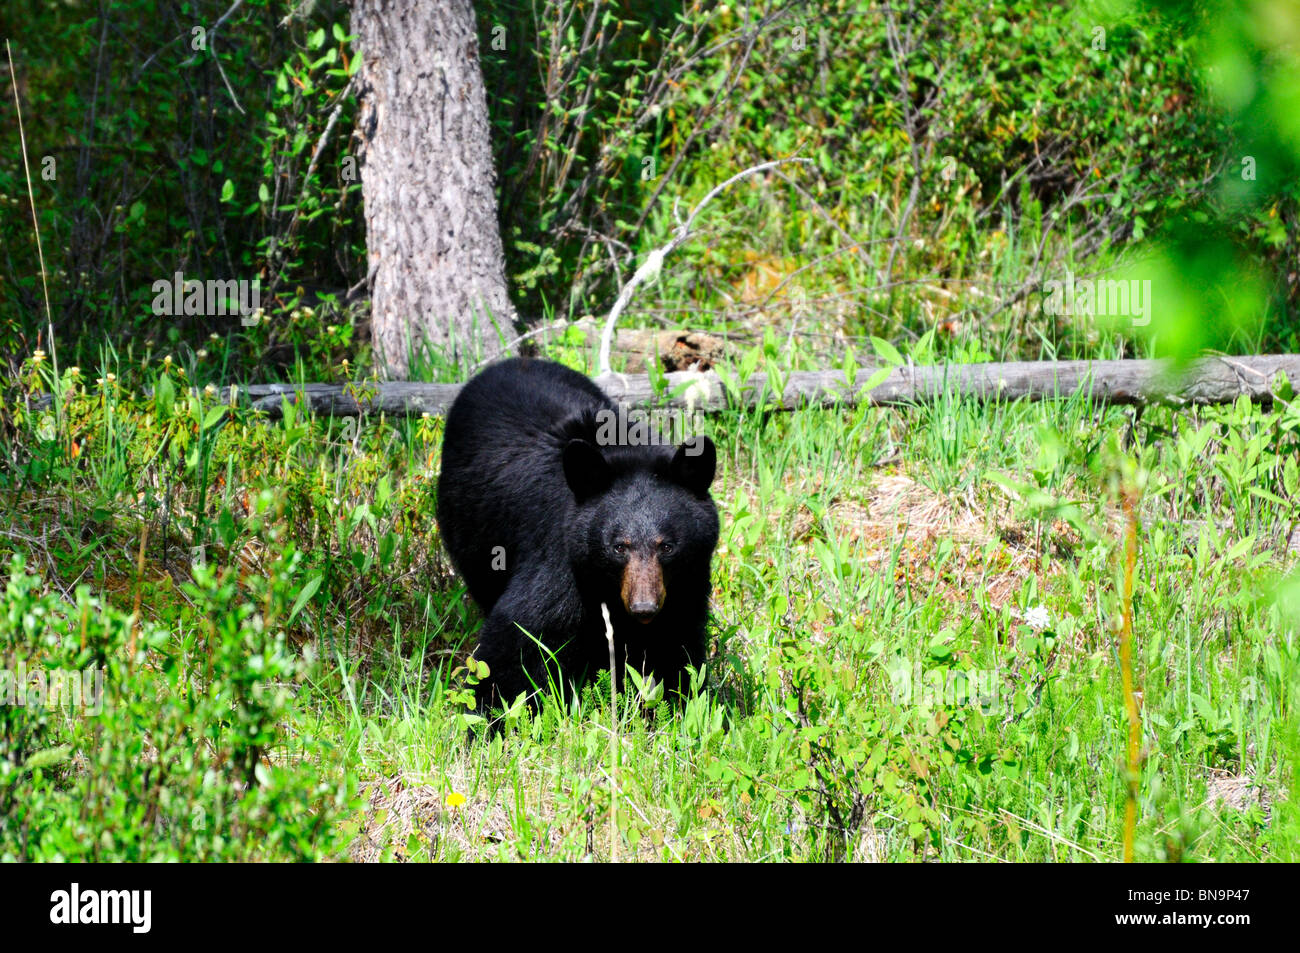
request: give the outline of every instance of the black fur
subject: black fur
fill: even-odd
[[[617,674],[621,681],[624,663],[653,673],[669,692],[685,690],[684,667],[703,664],[712,554],[718,535],[718,517],[708,490],[716,467],[716,449],[706,436],[684,446],[598,446],[599,413],[618,409],[593,382],[559,364],[514,358],[491,367],[467,383],[448,413],[438,491],[437,517],[446,549],[486,617],[474,655],[490,667],[490,676],[477,690],[480,710],[512,701],[522,692],[546,687],[555,676],[579,686],[588,674],[609,665],[601,603],[608,607],[615,634]],[[628,597],[640,617],[651,615],[656,591],[663,599],[649,621],[639,622],[624,603]],[[554,653],[557,668],[522,629]]]

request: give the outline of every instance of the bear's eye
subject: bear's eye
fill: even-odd
[[[658,547],[659,551],[661,555],[670,555],[674,550],[674,545],[669,542],[661,542]]]
[[[616,542],[613,547],[615,554],[621,556],[626,555],[628,548],[628,544],[624,542]]]

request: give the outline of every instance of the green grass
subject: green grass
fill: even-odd
[[[607,677],[572,699],[553,692],[539,712],[513,711],[498,738],[476,736],[466,715],[462,665],[481,619],[443,559],[431,514],[441,424],[437,419],[352,423],[290,416],[270,423],[186,393],[179,381],[150,398],[128,397],[116,384],[73,388],[64,410],[69,434],[52,433],[49,414],[17,412],[13,447],[24,462],[0,486],[7,527],[0,550],[20,552],[51,595],[80,579],[104,597],[103,620],[138,610],[153,640],[121,685],[143,735],[164,730],[180,684],[249,686],[250,699],[273,689],[286,699],[257,750],[267,770],[305,764],[338,798],[295,798],[307,781],[289,771],[260,783],[298,838],[292,847],[257,845],[256,820],[231,811],[229,841],[254,856],[349,856],[359,859],[609,859],[613,805],[620,860],[1115,860],[1121,855],[1125,721],[1116,658],[1118,506],[1105,489],[1124,458],[1146,470],[1134,607],[1144,746],[1137,858],[1259,861],[1292,854],[1298,645],[1272,593],[1295,556],[1286,549],[1297,524],[1296,445],[1300,406],[1130,411],[1081,401],[981,405],[949,397],[919,408],[728,412],[708,419],[721,453],[710,657],[700,694],[681,709],[622,696],[612,717]],[[140,772],[160,771],[177,799],[214,796],[150,761],[148,745],[141,761],[98,766],[71,754],[56,771],[10,767],[9,793],[66,794],[68,812],[86,785],[139,791]],[[184,588],[199,545],[228,588],[203,595],[215,633],[285,632],[299,659],[280,671],[226,669],[243,641],[205,655],[194,593]],[[65,713],[42,728],[44,750],[88,751],[97,718]],[[230,732],[208,724],[209,754],[219,766]],[[11,855],[58,855],[53,834],[44,848],[8,843]],[[188,714],[240,727],[239,708]],[[188,841],[162,829],[158,840],[185,857]],[[235,783],[216,802],[235,806],[245,797]],[[328,837],[301,814],[328,816]],[[146,522],[144,573],[135,563]],[[178,377],[164,364],[156,382]],[[273,588],[249,587],[259,573]]]
[[[37,198],[47,253],[71,240],[78,253],[49,262],[56,319],[67,300],[55,383],[37,293],[40,271],[24,216],[3,224],[17,313],[0,315],[0,567],[0,669],[103,671],[105,711],[0,705],[0,859],[333,859],[1117,860],[1122,854],[1126,725],[1114,631],[1120,615],[1118,474],[1135,469],[1144,480],[1133,614],[1143,718],[1138,860],[1296,860],[1300,580],[1294,570],[1300,495],[1300,404],[1132,412],[1073,398],[1042,404],[976,404],[948,392],[929,405],[885,410],[728,411],[707,420],[721,453],[711,646],[701,694],[681,709],[608,699],[609,681],[510,715],[501,737],[481,738],[466,719],[464,665],[481,619],[447,565],[433,519],[442,420],[264,419],[190,388],[239,378],[366,381],[371,355],[354,312],[296,285],[355,286],[365,268],[355,184],[300,181],[287,141],[316,142],[345,76],[298,60],[309,30],[344,48],[324,10],[283,50],[262,49],[268,30],[233,30],[220,51],[237,86],[230,97],[146,95],[169,72],[145,72],[141,99],[180,105],[144,115],[108,83],[94,104],[77,98],[84,34],[56,17],[28,37],[31,155],[88,121],[105,141],[142,123],[181,134],[203,113],[231,133],[171,170],[105,159],[84,196],[114,228],[81,235],[76,203]],[[549,43],[548,65],[572,77],[538,115],[514,100],[538,67],[529,41],[483,60],[494,118],[506,251],[521,313],[559,319],[604,311],[623,276],[668,239],[675,217],[728,175],[780,155],[815,159],[788,179],[751,177],[717,199],[656,282],[641,289],[625,320],[716,332],[736,348],[727,380],[884,358],[927,363],[1186,355],[1199,348],[1294,350],[1295,283],[1284,283],[1296,237],[1294,145],[1267,117],[1294,91],[1282,34],[1212,33],[1138,12],[1109,23],[1105,50],[1087,44],[1095,14],[1032,4],[940,6],[915,22],[918,45],[896,59],[885,39],[890,7],[852,3],[792,11],[760,40],[716,111],[698,100],[729,74],[742,13],[704,4],[701,54],[662,97],[654,125],[628,126],[665,34],[625,29],[605,55]],[[158,319],[141,304],[157,273],[233,255],[251,273],[280,240],[284,294],[256,327]],[[1152,327],[1044,314],[1041,282],[1122,272],[1157,284]],[[1203,94],[1204,50],[1249,65],[1258,97],[1226,113]],[[463,381],[474,361],[411,348],[411,379]],[[296,239],[249,198],[262,186],[307,200]],[[1238,205],[1237,161],[1245,154],[1278,180]],[[591,372],[590,344],[572,327],[549,356]],[[536,4],[482,2],[480,23],[512,22]],[[1244,263],[1277,268],[1276,302],[1265,306]],[[155,26],[154,4],[122,4],[122,23]],[[265,125],[249,124],[232,103],[269,97]],[[663,5],[646,2],[612,14],[659,24]],[[649,156],[682,163],[669,179],[640,176]],[[936,63],[946,64],[943,100],[922,105]],[[16,163],[0,169],[0,192],[24,194]],[[913,155],[905,114],[916,108],[923,152]],[[1187,213],[1193,223],[1155,243],[1159,228]],[[64,396],[57,413],[32,401],[56,389]],[[608,149],[616,165],[588,180]],[[228,178],[240,201],[217,202]]]
[[[1120,430],[1127,420],[1123,412],[1036,405],[965,410],[982,439],[955,453],[955,476],[938,496],[924,483],[942,424],[932,417],[874,410],[718,421],[717,432],[732,454],[716,492],[724,527],[715,569],[717,654],[709,669],[710,692],[679,715],[661,714],[653,729],[630,707],[620,712],[619,826],[622,852],[647,859],[748,860],[820,858],[1061,860],[1118,859],[1123,797],[1120,768],[1125,732],[1110,622],[1115,616],[1112,548],[1085,543],[1063,525],[1035,527],[980,476],[990,466],[1028,481],[1024,465],[1044,430]],[[1232,443],[1215,441],[1187,474],[1172,453],[1152,453],[1136,602],[1146,753],[1138,850],[1141,859],[1261,860],[1271,855],[1269,827],[1285,764],[1277,735],[1295,690],[1296,648],[1262,589],[1295,515],[1294,505],[1264,500],[1253,538],[1186,524],[1237,522],[1216,476]],[[400,783],[408,801],[399,832],[416,831],[417,848],[386,828],[390,849],[417,858],[607,858],[612,724],[600,689],[568,709],[551,704],[536,718],[521,712],[501,740],[468,744],[453,711],[409,678],[412,693],[355,729],[372,740],[357,768],[379,795]],[[961,671],[988,673],[999,697],[986,711],[942,697],[903,699],[887,675],[892,663],[937,679]],[[940,513],[922,526],[873,527],[872,489],[886,478],[917,479],[915,510]],[[1100,526],[1108,515],[1088,471],[1062,460],[1055,476]],[[1209,803],[1229,778],[1249,777],[1259,788],[1235,808]],[[1203,416],[1268,431],[1264,415],[1243,408]],[[889,432],[905,463],[882,471],[872,469]],[[1035,631],[1018,618],[1039,604],[1047,609],[1049,628]],[[843,848],[836,844],[856,802],[864,814]],[[390,686],[406,670],[400,664],[372,686]],[[1173,426],[1174,414],[1157,411],[1149,426]]]

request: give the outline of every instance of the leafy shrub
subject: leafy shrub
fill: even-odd
[[[73,606],[54,593],[40,594],[40,578],[28,574],[22,556],[11,558],[0,625],[4,670],[13,678],[24,672],[26,685],[72,676],[88,688],[79,707],[28,688],[29,703],[0,706],[0,856],[7,860],[176,860],[327,859],[342,851],[334,825],[340,812],[350,809],[356,783],[344,772],[321,768],[331,746],[295,729],[297,687],[312,666],[286,643],[284,627],[301,583],[301,558],[292,545],[277,546],[275,529],[265,525],[263,539],[277,550],[265,576],[244,577],[235,566],[219,570],[199,565],[184,588],[190,607],[172,630],[110,608],[80,585]],[[264,514],[271,498],[259,500]]]

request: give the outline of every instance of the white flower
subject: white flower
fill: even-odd
[[[1048,609],[1042,605],[1038,605],[1027,610],[1022,617],[1024,623],[1028,625],[1031,629],[1038,630],[1046,629],[1051,626],[1052,622]]]

